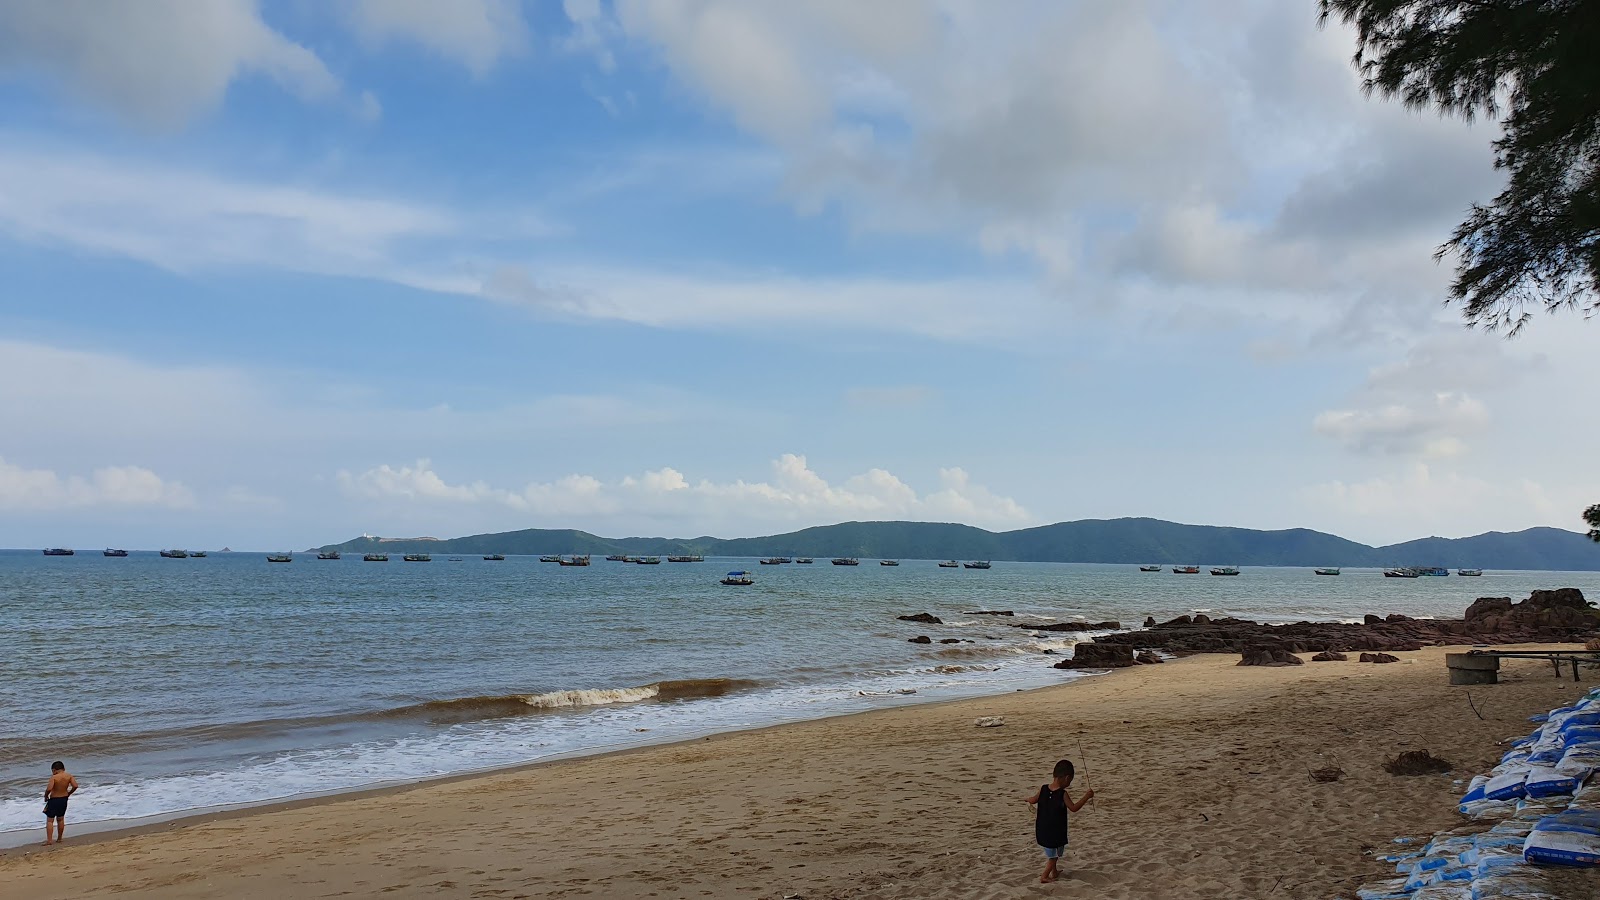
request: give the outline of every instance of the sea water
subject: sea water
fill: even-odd
[[[155,555],[46,557],[36,551],[0,551],[0,845],[35,839],[50,762],[62,758],[84,787],[71,803],[72,824],[111,823],[408,781],[799,719],[1056,684],[1084,675],[1054,668],[1078,636],[1011,627],[1019,621],[1120,620],[1125,626],[1195,612],[1277,621],[1358,619],[1367,612],[1456,617],[1475,596],[1525,596],[1531,589],[1575,586],[1600,599],[1600,573],[1491,572],[1480,578],[1383,579],[1378,570],[1347,570],[1339,577],[1315,576],[1309,569],[1247,568],[1238,578],[1139,572],[1132,566],[996,562],[991,570],[939,568],[934,561],[763,566],[738,558],[652,566],[596,560],[590,567],[561,567],[528,557],[368,563],[355,556],[332,562],[301,553],[289,564],[270,564],[260,553],[214,553],[203,559],[164,559]],[[751,571],[755,586],[722,586],[718,579],[731,568]],[[927,611],[944,619],[945,625],[907,624],[895,616]],[[974,616],[977,610],[1012,610],[1015,617]],[[921,633],[937,643],[910,644]]]

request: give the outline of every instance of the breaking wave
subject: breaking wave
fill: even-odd
[[[436,723],[462,722],[518,716],[568,709],[634,703],[650,700],[679,701],[709,698],[758,687],[760,682],[745,679],[714,678],[706,679],[666,680],[636,687],[614,688],[570,689],[542,693],[468,697],[429,701],[397,708],[381,714],[384,718],[403,717],[420,717]]]

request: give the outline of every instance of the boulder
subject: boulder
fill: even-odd
[[[1106,644],[1091,642],[1082,642],[1073,647],[1073,657],[1055,664],[1054,668],[1115,668],[1128,667],[1135,664],[1133,649],[1131,645],[1121,644]]]
[[[1375,625],[1382,624],[1384,621],[1383,617],[1372,614],[1366,614],[1364,617],[1364,625]]]
[[[1204,614],[1198,614],[1193,617],[1192,622],[1195,625],[1209,625],[1212,623],[1212,619],[1208,616]]]
[[[1400,662],[1399,658],[1387,653],[1364,653],[1360,653],[1359,661],[1365,663],[1391,663]]]
[[[926,612],[922,612],[914,615],[902,615],[897,617],[897,620],[927,624],[943,624],[942,620],[938,617]]]
[[[1136,663],[1143,664],[1161,664],[1165,661],[1162,657],[1152,651],[1144,650],[1137,653],[1135,657]]]
[[[1469,606],[1464,615],[1465,621],[1470,622],[1482,620],[1489,616],[1502,617],[1512,609],[1513,604],[1510,597],[1480,597]]]
[[[1143,627],[1147,628],[1151,628],[1156,626],[1156,620],[1151,616],[1147,616],[1147,618],[1145,619]]]
[[[940,644],[954,644],[961,643],[961,639],[955,638],[947,638],[938,640]]]
[[[1249,648],[1242,652],[1239,666],[1278,666],[1303,665],[1305,662],[1288,650],[1280,646],[1261,645]]]
[[[931,644],[932,642],[931,638],[925,635],[919,635],[908,640],[908,642],[916,644]]]
[[[1312,657],[1312,661],[1344,661],[1348,660],[1347,654],[1330,649],[1317,654]]]

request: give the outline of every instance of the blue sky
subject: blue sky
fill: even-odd
[[[1449,271],[1430,257],[1468,205],[1496,191],[1488,145],[1495,132],[1364,99],[1348,66],[1349,34],[1316,27],[1315,3],[1227,0],[1202,15],[1181,2],[624,2],[195,0],[129,5],[0,2],[0,378],[0,545],[281,547],[322,543],[362,533],[447,535],[524,527],[581,527],[604,534],[751,535],[849,519],[920,518],[1005,528],[1131,514],[1254,527],[1315,527],[1372,543],[1548,524],[1571,528],[1600,491],[1590,460],[1600,428],[1575,388],[1598,333],[1574,317],[1543,318],[1516,341],[1466,331],[1441,302]]]

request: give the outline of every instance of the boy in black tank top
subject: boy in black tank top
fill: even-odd
[[[1076,772],[1070,760],[1060,760],[1054,767],[1052,780],[1024,799],[1036,811],[1036,840],[1044,850],[1047,865],[1040,878],[1041,883],[1052,883],[1057,877],[1057,862],[1064,854],[1068,841],[1068,813],[1079,811],[1094,795],[1093,789],[1089,790],[1074,804],[1067,792]]]

